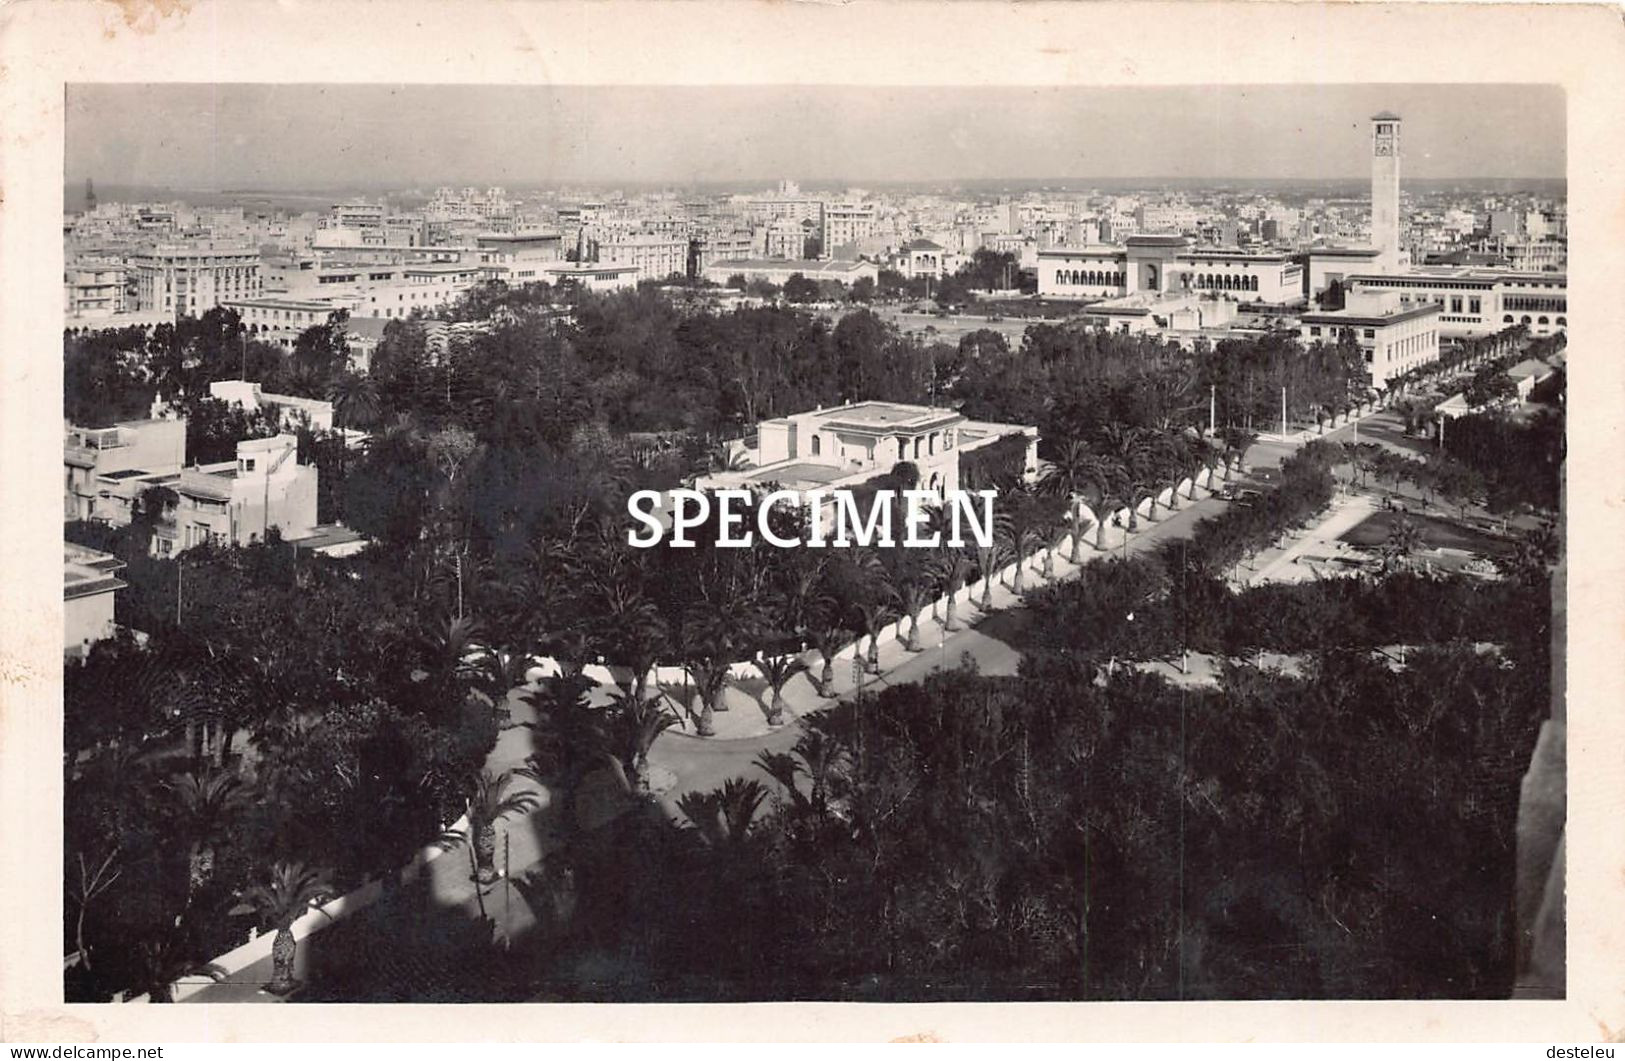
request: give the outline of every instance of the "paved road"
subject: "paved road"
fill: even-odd
[[[671,771],[676,784],[662,796],[662,803],[674,813],[676,799],[686,792],[709,790],[736,776],[761,776],[752,763],[761,750],[787,751],[799,736],[800,727],[792,725],[766,735],[728,742],[669,736],[658,741],[650,757],[653,766]],[[967,653],[987,674],[1014,674],[1020,655],[1009,645],[971,627],[949,634],[934,620],[920,623],[921,652],[911,653],[895,642],[881,646],[881,676],[866,678],[865,694],[887,685],[921,680],[940,667],[955,667]],[[1180,509],[1146,525],[1133,537],[1109,536],[1107,551],[1085,550],[1085,564],[1109,555],[1134,555],[1170,539],[1187,535],[1196,521],[1224,510],[1225,501],[1203,494],[1198,501],[1182,501]],[[541,790],[542,809],[507,821],[499,830],[499,853],[507,843],[510,875],[523,878],[556,846],[547,792]],[[480,908],[469,874],[466,849],[437,858],[424,872],[423,901],[439,911],[456,908],[472,920]],[[279,1001],[259,989],[271,977],[268,957],[236,973],[229,982],[205,987],[185,1001],[228,1002]],[[499,932],[516,938],[536,922],[528,906],[502,882],[485,895],[486,909],[499,923]],[[503,732],[487,763],[497,773],[522,763],[530,749],[530,730],[517,728]],[[1262,440],[1248,451],[1246,462],[1253,467],[1278,465],[1283,456],[1313,436],[1301,435],[1285,441]],[[825,705],[805,679],[797,679],[785,694],[798,716]],[[613,816],[619,799],[599,779],[589,803],[600,808],[593,816],[598,822]],[[856,690],[849,664],[837,667],[837,694],[846,699]],[[995,611],[1020,603],[1007,586],[1000,583],[994,590]],[[508,704],[516,722],[530,719],[530,708],[512,696]],[[1057,580],[1069,578],[1079,569],[1058,555],[1055,567]],[[319,934],[300,948],[301,965],[320,940]],[[1028,585],[1042,585],[1035,556]],[[968,607],[961,617],[971,623],[981,616],[979,609]],[[377,906],[355,916],[377,916]],[[1328,433],[1336,438],[1349,428]]]

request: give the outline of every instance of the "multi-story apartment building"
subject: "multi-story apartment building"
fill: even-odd
[[[291,349],[300,334],[308,328],[326,323],[333,313],[341,307],[332,298],[300,299],[273,296],[254,299],[226,301],[225,307],[238,313],[249,335],[260,341],[277,344],[285,349]]]
[[[687,276],[689,260],[689,241],[683,237],[629,233],[624,235],[610,236],[593,244],[593,259],[600,264],[630,266],[636,269],[640,279],[665,280],[674,276]]]
[[[370,203],[364,200],[352,200],[332,205],[326,220],[327,227],[353,229],[384,229],[386,212],[385,207],[381,204]]]
[[[68,265],[65,270],[66,315],[71,318],[101,318],[125,312],[127,275],[122,264],[111,262],[82,261]]]
[[[479,261],[481,280],[496,280],[515,286],[548,280],[544,265],[562,260],[562,236],[554,231],[504,234],[489,233],[477,237],[474,257]]]
[[[261,264],[257,249],[243,244],[200,241],[193,243],[161,243],[149,250],[132,255],[129,263],[136,280],[136,309],[162,312],[172,316],[199,315],[229,300],[259,297],[262,292]]]
[[[257,300],[259,313],[249,319],[262,322],[267,312],[277,321],[290,321],[301,315],[307,324],[324,322],[318,303],[326,303],[326,312],[342,308],[355,317],[398,318],[410,316],[413,310],[432,312],[450,305],[483,277],[477,251],[441,250],[406,253],[379,250],[339,257],[301,257],[276,261],[269,267],[275,288],[267,299]],[[246,316],[255,306],[234,304]]]
[[[865,239],[874,234],[876,226],[876,213],[874,205],[862,204],[827,204],[823,210],[820,236],[824,254],[829,255],[838,247]]]
[[[710,266],[720,261],[750,258],[755,254],[754,234],[748,230],[718,231],[701,233],[690,240],[688,272],[689,277],[701,277]]]
[[[742,203],[742,217],[753,224],[767,224],[780,219],[796,222],[810,221],[821,230],[826,206],[821,200],[807,198],[789,197],[748,199]]]
[[[760,256],[770,258],[799,259],[805,257],[807,241],[819,233],[811,221],[799,221],[789,218],[781,218],[768,223],[761,231]],[[752,257],[752,252],[748,251],[740,257]]]

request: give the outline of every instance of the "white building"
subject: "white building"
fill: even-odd
[[[228,301],[259,297],[263,290],[258,250],[242,244],[204,242],[159,244],[151,250],[131,255],[130,266],[136,278],[136,309],[155,310],[177,318],[188,315],[196,316]]]
[[[705,269],[704,278],[723,286],[734,276],[743,276],[747,281],[761,280],[781,286],[791,277],[798,274],[815,281],[834,280],[849,286],[865,276],[872,281],[878,281],[879,267],[868,261],[798,260],[747,260],[719,261]]]
[[[689,244],[686,237],[638,233],[607,235],[592,244],[592,258],[599,264],[631,267],[636,270],[639,279],[662,281],[675,276],[686,276],[688,272]]]
[[[758,428],[758,447],[744,451],[751,468],[702,477],[695,486],[705,489],[775,486],[804,493],[846,489],[892,470],[900,462],[912,463],[919,473],[919,489],[934,491],[941,497],[960,488],[960,456],[1013,434],[1026,438],[1025,474],[1036,475],[1038,431],[1034,426],[970,421],[956,410],[879,401],[866,401],[763,421]]]
[[[127,480],[144,480],[178,475],[185,459],[186,421],[154,419],[122,422],[107,428],[68,427],[65,433],[64,454],[65,476],[65,520],[102,520],[120,524],[128,522],[131,500],[135,493]]]
[[[318,469],[297,463],[297,437],[283,433],[272,438],[252,439],[238,443],[236,460],[183,469],[173,488],[179,497],[172,523],[159,525],[157,537],[173,539],[175,553],[208,541],[239,545],[261,540],[270,528],[278,528],[284,538],[305,536],[316,526]]]
[[[224,304],[226,308],[238,313],[248,334],[259,341],[273,343],[285,349],[291,349],[300,334],[310,327],[325,324],[333,313],[342,307],[332,299],[324,298],[301,299],[273,297],[229,301]]]
[[[1356,274],[1345,278],[1350,292],[1393,293],[1403,305],[1432,305],[1440,309],[1439,328],[1445,338],[1466,338],[1487,336],[1522,323],[1533,336],[1546,336],[1567,330],[1566,274],[1528,273],[1469,267],[1421,267],[1397,274]]]
[[[126,565],[109,553],[70,543],[64,543],[64,652],[70,655],[84,654],[95,643],[112,636],[115,631],[115,594],[128,585],[115,575]]]
[[[122,264],[111,262],[83,261],[67,265],[64,272],[66,315],[74,319],[94,319],[110,317],[126,310],[126,272]]]
[[[821,241],[824,255],[829,256],[839,247],[861,241],[875,234],[876,213],[874,205],[858,204],[829,204],[824,207],[822,215]]]
[[[210,397],[241,407],[250,412],[262,410],[275,417],[279,428],[292,429],[306,425],[317,431],[331,431],[333,426],[333,404],[328,401],[264,392],[259,383],[245,380],[221,380],[210,383]]]
[[[940,277],[950,274],[957,264],[959,256],[952,254],[939,244],[927,239],[916,239],[904,245],[897,257],[898,271],[907,278]]]
[[[1303,267],[1288,255],[1272,252],[1251,252],[1225,248],[1197,248],[1188,236],[1138,235],[1129,237],[1123,246],[1042,249],[1036,252],[1039,296],[1054,298],[1115,298],[1139,293],[1218,292],[1237,301],[1287,305],[1302,301]]]
[[[1440,311],[1436,304],[1404,303],[1393,293],[1354,292],[1349,295],[1343,310],[1306,313],[1300,319],[1300,337],[1307,345],[1318,342],[1333,345],[1346,336],[1361,348],[1373,387],[1385,388],[1391,380],[1415,368],[1437,361],[1439,355]]]
[[[638,266],[597,263],[557,262],[538,266],[547,281],[555,285],[573,285],[589,291],[611,291],[636,287],[641,274]]]

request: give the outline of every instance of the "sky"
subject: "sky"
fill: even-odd
[[[66,181],[206,190],[353,187],[403,188],[444,183],[519,186],[561,183],[698,183],[752,180],[862,183],[1055,178],[1348,179],[1369,174],[1368,118],[1383,109],[1403,116],[1403,174],[1411,178],[1563,178],[1565,171],[1565,105],[1560,87],[1520,85],[1423,85],[972,88],[785,86],[668,87],[172,84],[77,84],[67,88]]]

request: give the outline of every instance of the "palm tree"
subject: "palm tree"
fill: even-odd
[[[551,679],[537,692],[524,694],[522,699],[536,710],[536,721],[522,724],[533,731],[535,748],[527,761],[529,765],[516,773],[544,785],[561,799],[559,819],[566,833],[573,833],[578,826],[577,801],[581,784],[591,772],[616,760],[606,728],[607,713],[591,704],[587,694],[593,683],[577,673]]]
[[[1067,441],[1050,464],[1039,484],[1039,490],[1047,495],[1064,499],[1073,497],[1093,481],[1093,462],[1098,459],[1086,444],[1076,439]]]
[[[1382,562],[1384,570],[1408,570],[1413,564],[1413,557],[1425,544],[1419,525],[1407,517],[1401,516],[1390,527],[1385,541],[1381,549]]]
[[[693,467],[697,474],[715,474],[745,470],[754,466],[748,451],[742,447],[735,447],[725,441],[714,445],[700,456]]]
[[[964,585],[971,566],[969,555],[964,548],[943,544],[928,562],[928,570],[941,588],[946,598],[944,630],[950,632],[962,629],[956,617],[956,595]]]
[[[506,793],[509,782],[517,775],[541,782],[535,771],[521,768],[494,775],[486,768],[473,777],[472,789],[466,801],[468,828],[467,833],[448,831],[441,836],[440,845],[448,849],[470,840],[473,878],[481,885],[491,884],[498,875],[494,865],[496,842],[496,824],[512,814],[527,813],[540,807],[541,801],[537,793],[527,791]]]
[[[1113,424],[1106,427],[1103,438],[1108,457],[1117,465],[1120,484],[1127,488],[1128,507],[1130,512],[1129,531],[1138,530],[1137,514],[1138,502],[1151,481],[1148,467],[1149,455],[1149,437],[1144,429]],[[1153,499],[1151,514],[1155,511]]]
[[[1086,518],[1083,514],[1084,501],[1082,495],[1074,494],[1065,498],[1066,532],[1071,538],[1068,561],[1075,565],[1081,565],[1083,561],[1084,537],[1098,521]]]
[[[792,750],[803,761],[805,774],[809,777],[811,784],[810,798],[814,808],[820,812],[827,809],[832,790],[845,778],[852,764],[850,751],[842,741],[822,729],[810,729],[798,739]]]
[[[330,397],[333,403],[335,422],[340,426],[361,429],[369,429],[376,426],[381,406],[377,385],[370,375],[345,371],[334,381]]]
[[[171,777],[160,785],[177,812],[180,835],[189,841],[188,870],[189,895],[195,893],[207,883],[213,872],[215,841],[228,832],[231,820],[248,801],[248,794],[241,779],[233,771],[211,768]]]
[[[618,761],[629,791],[641,796],[650,793],[649,753],[658,737],[668,729],[681,723],[680,717],[657,698],[645,699],[635,690],[618,697],[611,709],[613,717],[611,728],[617,748]]]
[[[817,684],[818,695],[823,698],[831,698],[835,696],[834,683],[834,658],[852,637],[852,632],[833,623],[822,623],[812,631],[812,640],[822,660],[822,667]]]
[[[688,820],[694,830],[707,845],[719,848],[736,849],[745,843],[751,833],[756,814],[768,795],[767,789],[758,781],[732,777],[721,787],[706,793],[688,792],[678,800],[678,808]]]
[[[185,976],[204,975],[217,982],[223,982],[229,976],[224,968],[214,963],[199,961],[186,952],[185,945],[175,932],[171,931],[162,938],[144,940],[136,948],[139,984],[144,987],[151,1003],[174,1003],[174,983]]]
[[[912,653],[920,650],[918,636],[918,615],[932,598],[927,584],[918,577],[906,579],[893,589],[893,598],[900,609],[899,626],[905,619],[910,623],[904,642],[904,649]]]
[[[1007,513],[1008,517],[1002,528],[1007,550],[1014,560],[1014,572],[1011,588],[1016,597],[1022,596],[1025,591],[1024,577],[1026,564],[1031,550],[1042,539],[1043,523],[1033,499],[1023,495],[1021,491],[1011,491],[1013,503]]]
[[[793,811],[798,814],[824,815],[829,811],[830,790],[844,777],[851,764],[851,756],[840,742],[823,730],[812,729],[803,734],[792,748],[793,754],[763,751],[755,761],[755,765],[775,780],[789,795]],[[807,778],[809,791],[804,794],[798,780],[803,777]]]
[[[1002,541],[997,538],[986,545],[979,546],[976,551],[977,563],[981,585],[982,598],[978,607],[985,613],[993,611],[993,584],[999,567],[1008,555],[1006,547]]]
[[[786,753],[762,750],[753,763],[776,781],[790,797],[793,810],[800,815],[812,811],[811,799],[799,788],[798,779],[806,771],[796,756]]]
[[[701,702],[701,710],[696,719],[696,731],[699,736],[708,737],[715,735],[714,714],[719,708],[719,703],[732,679],[729,661],[712,656],[702,656],[689,661],[685,666]]]
[[[1074,533],[1070,521],[1066,523],[1058,522],[1051,526],[1045,538],[1045,546],[1040,577],[1047,581],[1053,581],[1055,577],[1054,561],[1056,552],[1063,540]],[[1074,555],[1076,550],[1074,545]]]
[[[436,681],[473,680],[490,674],[483,657],[485,648],[480,642],[483,631],[478,621],[470,617],[449,617],[425,627],[419,637],[420,649],[426,674]]]
[[[876,674],[880,672],[878,653],[878,634],[890,620],[894,611],[886,601],[869,601],[859,605],[862,626],[869,639],[869,647],[864,662],[864,668],[867,673]]]
[[[787,653],[767,657],[760,662],[759,668],[771,691],[770,703],[766,716],[770,726],[781,726],[785,720],[785,704],[782,693],[784,688],[792,678],[808,669],[806,663],[799,657]]]
[[[329,895],[329,888],[320,874],[299,862],[278,861],[269,871],[265,878],[248,889],[243,895],[246,905],[260,916],[261,921],[275,927],[276,933],[272,948],[273,978],[266,988],[269,993],[281,995],[291,992],[296,986],[294,962],[297,946],[292,930],[292,925],[313,906],[317,906]]]

